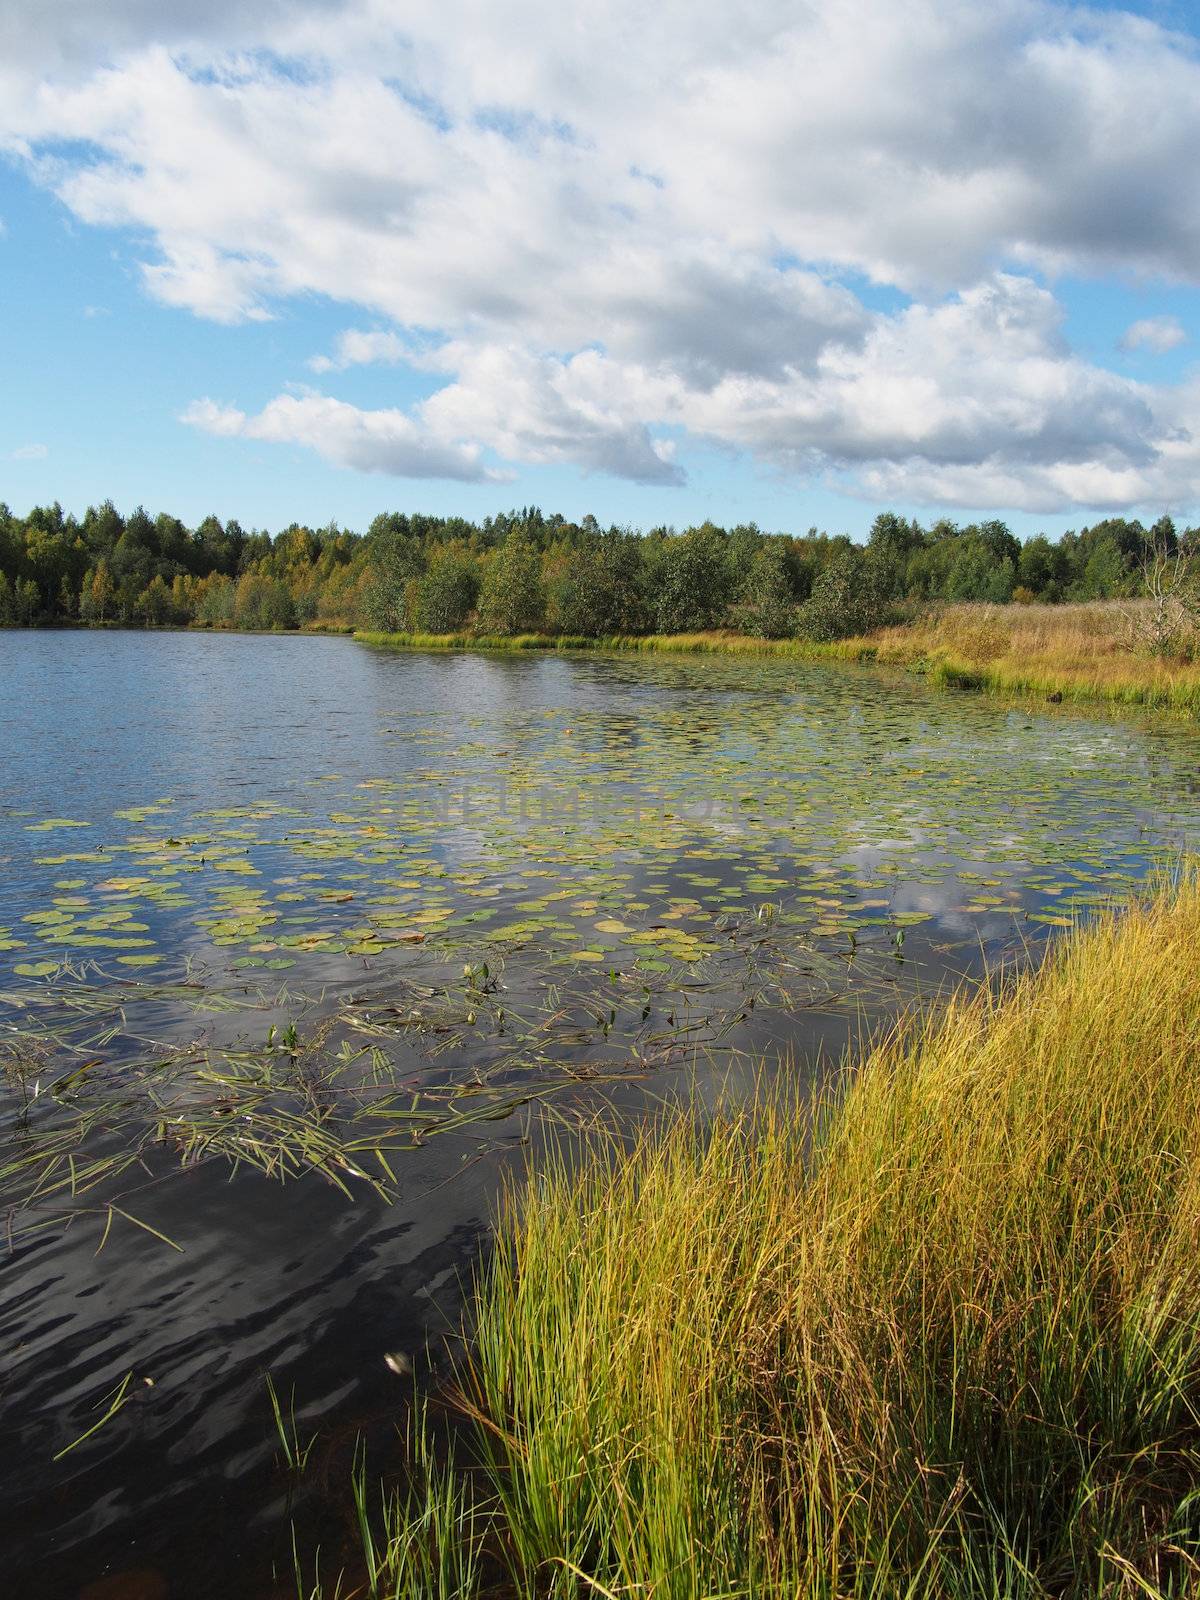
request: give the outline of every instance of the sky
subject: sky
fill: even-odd
[[[294,520],[362,528],[382,509],[482,516],[525,504],[637,527],[754,521],[767,530],[865,533],[881,507],[928,520],[1000,515],[1020,534],[1077,527],[1108,514],[1200,520],[1200,4],[1077,7],[1032,0],[612,0],[588,7],[536,0],[0,0],[0,498],[18,512],[56,499],[75,514],[106,498],[197,521],[209,512],[276,530]]]

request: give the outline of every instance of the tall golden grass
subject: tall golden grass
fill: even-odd
[[[1039,970],[910,1023],[871,1053],[815,1116],[775,1098],[702,1124],[687,1116],[626,1146],[604,1143],[582,1161],[553,1161],[509,1201],[496,1254],[477,1287],[471,1358],[460,1397],[473,1439],[470,1471],[434,1466],[389,1507],[371,1550],[376,1594],[682,1597],[876,1597],[1164,1597],[1200,1592],[1200,887],[1194,882],[1063,940]]]
[[[1134,601],[1055,606],[1017,606],[956,605],[931,610],[906,624],[885,628],[856,643],[873,646],[875,659],[925,670],[946,686],[982,688],[1000,692],[1095,700],[1200,713],[1200,637],[1183,630],[1171,656],[1152,653],[1143,643],[1148,602]]]

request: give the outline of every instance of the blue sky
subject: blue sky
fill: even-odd
[[[362,528],[382,508],[482,515],[525,503],[642,527],[713,520],[862,533],[884,505],[921,517],[1003,515],[1019,533],[1078,526],[1108,512],[1200,518],[1200,191],[1200,65],[1188,6],[1056,10],[1022,4],[916,6],[900,30],[881,0],[838,0],[806,34],[792,7],[767,5],[734,49],[727,6],[664,7],[658,34],[618,3],[589,29],[564,29],[538,0],[496,10],[468,5],[147,6],[114,3],[105,29],[71,3],[0,66],[0,496],[18,510],[56,498],[75,513],[99,499],[277,528],[294,519]],[[797,61],[818,89],[793,105]],[[646,55],[631,67],[625,41],[633,28]]]

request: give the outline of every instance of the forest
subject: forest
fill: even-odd
[[[1148,528],[1135,519],[1109,518],[1052,539],[1041,533],[1020,542],[1003,521],[919,523],[886,511],[876,517],[865,545],[811,528],[804,534],[765,533],[752,523],[725,529],[708,522],[684,530],[604,528],[590,515],[576,523],[530,506],[480,521],[391,512],[376,517],[365,534],[293,524],[274,535],[209,516],[193,528],[166,512],[151,517],[141,506],[125,517],[108,501],[77,519],[57,505],[34,508],[22,518],[0,503],[0,625],[187,626],[260,630],[330,627],[445,634],[468,630],[490,635],[533,633],[586,637],[682,633],[724,627],[760,637],[834,639],[892,621],[903,603],[937,601],[1048,604],[1142,595],[1153,560],[1200,567],[1200,528],[1178,529],[1165,515]]]

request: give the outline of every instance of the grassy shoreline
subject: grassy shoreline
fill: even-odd
[[[961,1597],[1002,1600],[1196,1594],[1200,1573],[1200,890],[1195,881],[1068,937],[1001,995],[980,991],[912,1023],[873,1051],[819,1115],[815,1146],[806,1117],[779,1103],[724,1115],[702,1133],[687,1117],[627,1148],[600,1143],[581,1166],[550,1163],[506,1209],[498,1251],[475,1290],[473,1352],[459,1401],[473,1438],[470,1470],[439,1464],[418,1433],[412,1482],[380,1512],[359,1482],[360,1509],[371,1534],[372,1595],[553,1596]]]
[[[867,635],[827,642],[796,639],[768,640],[721,630],[688,634],[590,638],[531,634],[512,636],[355,632],[354,639],[371,646],[399,649],[529,651],[630,651],[657,654],[747,654],[815,661],[846,661],[894,666],[925,677],[940,687],[1016,696],[1097,702],[1200,715],[1200,661],[1176,660],[1137,652],[1129,640],[1129,615],[1138,605],[1095,604],[1055,607],[962,605],[947,607]]]

